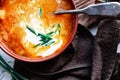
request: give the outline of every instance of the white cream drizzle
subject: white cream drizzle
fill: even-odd
[[[41,51],[43,52],[37,54],[37,56],[41,56],[44,57],[48,56],[52,54],[60,47],[61,47],[62,43],[63,43],[62,38],[60,38],[60,42],[57,44],[51,45],[51,47],[45,51]]]
[[[56,1],[58,4],[61,3],[62,0],[56,0]]]

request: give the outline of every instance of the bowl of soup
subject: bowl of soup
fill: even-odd
[[[76,33],[77,27],[77,15],[75,14],[65,14],[55,15],[54,12],[59,9],[63,9],[67,10],[71,9],[75,9],[75,6],[72,0],[1,0],[0,3],[0,48],[2,49],[9,55],[16,59],[28,62],[40,62],[48,60],[53,58],[57,56],[63,52],[69,45],[72,41],[73,40]]]

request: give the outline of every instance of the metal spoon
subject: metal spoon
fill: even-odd
[[[120,19],[120,4],[117,2],[109,2],[105,3],[102,3],[90,5],[87,7],[81,9],[71,10],[59,10],[55,11],[55,14],[73,14],[82,13],[93,16],[98,16],[106,18],[113,18]]]

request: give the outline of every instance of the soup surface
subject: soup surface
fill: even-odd
[[[3,3],[1,2],[2,5],[0,5],[0,36],[5,44],[9,48],[14,52],[19,55],[31,58],[36,58],[50,56],[48,55],[54,54],[58,51],[63,47],[64,47],[69,40],[72,34],[74,27],[73,23],[74,19],[72,14],[66,14],[58,15],[54,15],[54,11],[58,9],[73,9],[74,7],[70,0],[65,0],[2,0],[5,2]]]

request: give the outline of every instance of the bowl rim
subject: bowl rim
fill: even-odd
[[[49,60],[57,56],[63,52],[70,44],[72,42],[77,31],[78,23],[78,15],[77,14],[73,14],[75,15],[73,16],[75,20],[75,22],[73,26],[75,27],[72,35],[71,34],[71,39],[70,37],[69,42],[67,42],[65,46],[60,50],[59,50],[54,54],[48,55],[50,56],[43,57],[40,59],[33,59],[35,58],[31,59],[33,58],[28,58],[24,56],[19,55],[15,53],[11,50],[3,43],[1,39],[0,40],[0,48],[7,54],[15,59],[27,62],[41,62]],[[74,3],[73,0],[71,0],[71,1],[74,6],[74,8],[76,8]]]

